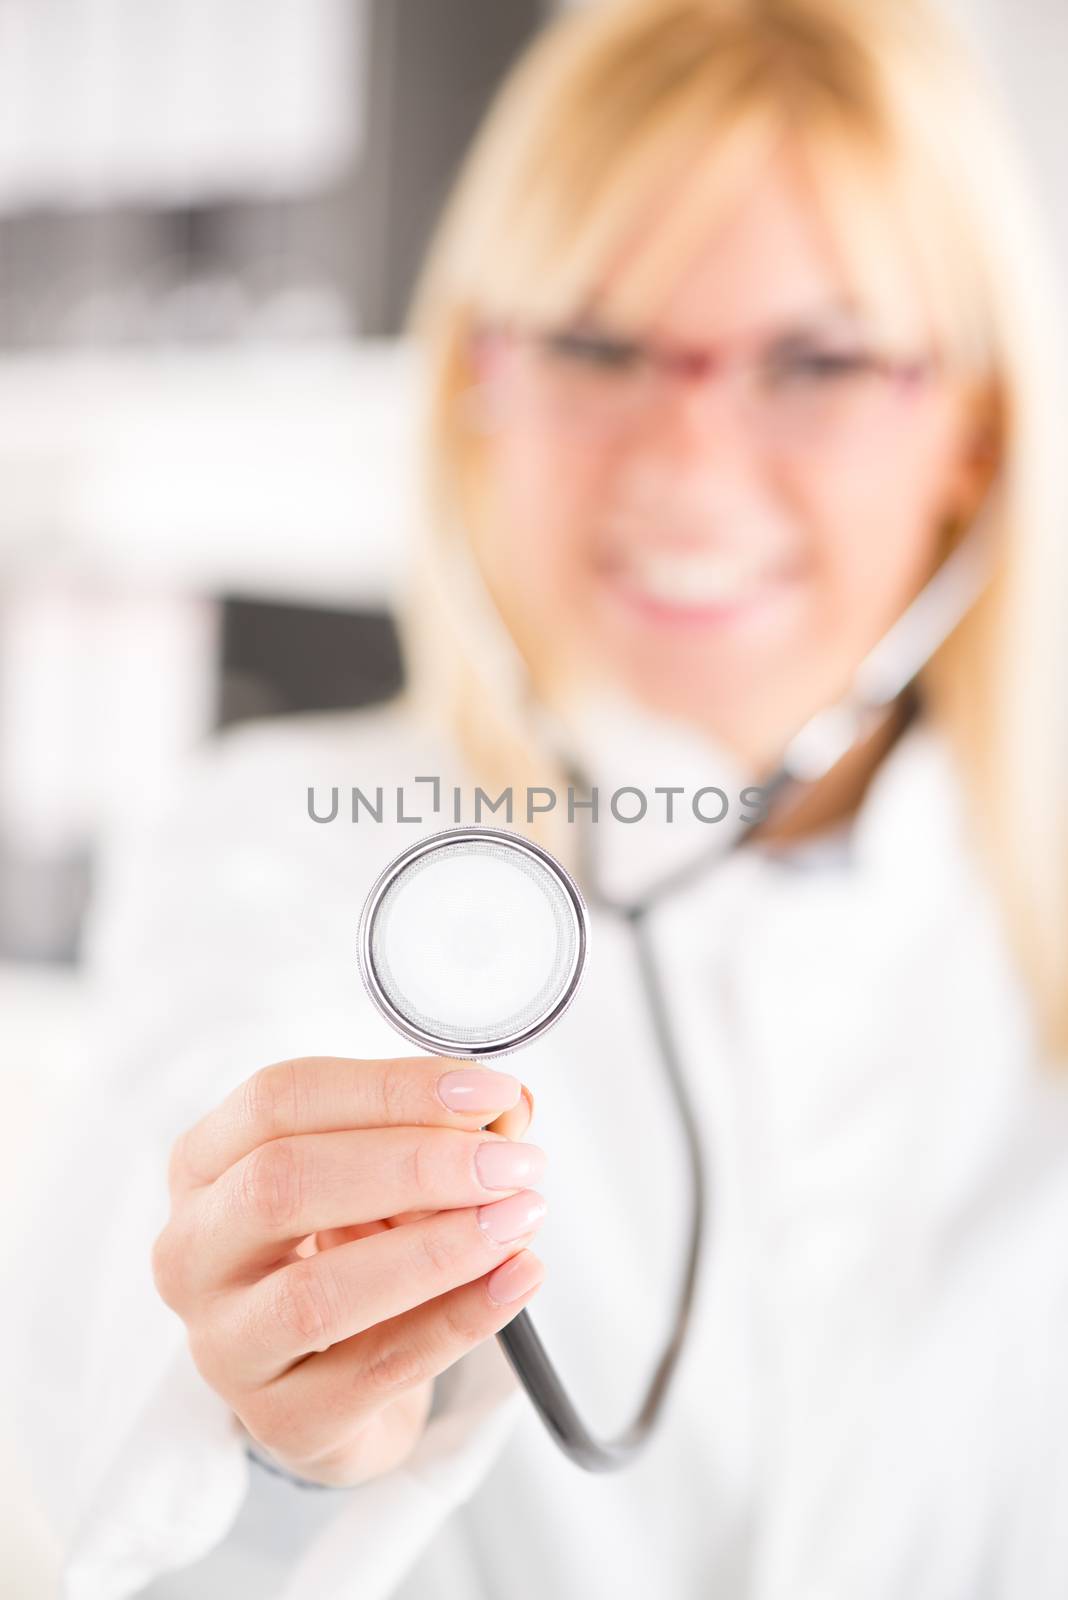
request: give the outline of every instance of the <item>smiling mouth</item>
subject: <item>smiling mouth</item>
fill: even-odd
[[[705,550],[636,546],[614,552],[601,566],[601,575],[631,600],[654,613],[708,617],[741,613],[779,594],[798,579],[800,569],[783,561],[772,562]]]

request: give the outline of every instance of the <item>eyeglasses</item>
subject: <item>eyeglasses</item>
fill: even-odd
[[[614,438],[656,421],[681,387],[724,385],[730,389],[741,420],[756,442],[771,448],[854,446],[877,435],[930,378],[937,363],[930,352],[906,355],[872,349],[849,334],[790,334],[753,346],[687,347],[614,336],[596,328],[580,326],[541,330],[500,325],[480,330],[477,339],[504,347],[511,354],[500,373],[494,414],[532,418],[590,438]]]

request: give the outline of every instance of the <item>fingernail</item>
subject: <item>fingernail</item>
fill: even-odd
[[[482,1142],[476,1150],[475,1163],[479,1180],[484,1187],[492,1189],[523,1188],[537,1182],[543,1174],[546,1163],[546,1153],[537,1146],[516,1143],[506,1139]]]
[[[534,1109],[534,1100],[531,1092],[524,1083],[521,1087],[521,1096],[526,1108],[527,1119],[521,1133],[525,1134],[532,1121]]]
[[[453,1070],[445,1073],[437,1081],[437,1093],[444,1105],[450,1110],[464,1112],[502,1112],[515,1106],[519,1100],[522,1086],[514,1076],[483,1068]]]
[[[546,1202],[541,1195],[527,1189],[508,1198],[478,1207],[477,1218],[480,1227],[494,1242],[505,1243],[529,1233],[539,1225],[547,1211]]]
[[[486,1280],[487,1291],[491,1299],[500,1305],[519,1299],[542,1280],[545,1272],[541,1261],[529,1251],[522,1251],[495,1269]]]

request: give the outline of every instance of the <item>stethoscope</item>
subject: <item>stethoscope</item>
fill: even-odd
[[[970,528],[899,618],[857,668],[848,694],[810,718],[789,741],[775,771],[760,784],[765,804],[756,818],[738,821],[734,833],[664,875],[635,898],[616,898],[603,889],[591,825],[581,828],[574,876],[540,845],[509,829],[455,827],[424,837],[390,862],[370,889],[360,920],[357,961],[369,996],[398,1032],[432,1052],[481,1059],[509,1054],[547,1031],[571,1004],[579,987],[589,947],[589,906],[618,917],[631,931],[641,989],[684,1142],[691,1189],[690,1229],[672,1330],[637,1413],[624,1431],[609,1440],[594,1437],[575,1408],[526,1309],[496,1335],[512,1369],[560,1450],[586,1471],[610,1471],[626,1465],[647,1442],[662,1412],[692,1318],[704,1239],[708,1189],[697,1122],[688,1092],[651,935],[650,912],[756,838],[830,771],[849,750],[898,715],[902,728],[917,711],[917,676],[963,619],[987,583],[990,559],[987,510]],[[531,704],[542,740],[555,747],[559,765],[576,793],[591,794],[591,778],[548,712]],[[486,595],[472,596],[468,571],[468,600],[485,610]]]

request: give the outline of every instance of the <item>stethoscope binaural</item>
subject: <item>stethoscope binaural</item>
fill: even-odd
[[[513,1370],[559,1448],[586,1471],[612,1471],[633,1459],[656,1425],[685,1341],[702,1257],[707,1188],[701,1145],[648,926],[652,908],[756,837],[834,767],[852,747],[898,713],[905,723],[917,710],[916,677],[958,625],[982,591],[990,568],[986,514],[972,527],[858,668],[847,696],[813,716],[790,740],[774,773],[760,785],[766,801],[760,817],[739,823],[733,836],[665,875],[636,899],[616,899],[601,889],[590,826],[580,830],[577,874],[582,886],[543,848],[511,830],[481,827],[447,829],[419,840],[390,863],[371,887],[360,920],[357,960],[372,1001],[402,1035],[432,1052],[481,1060],[511,1053],[550,1028],[574,1000],[589,949],[589,905],[620,917],[632,932],[640,983],[683,1136],[691,1184],[691,1226],[673,1328],[634,1420],[618,1436],[604,1441],[591,1434],[571,1400],[526,1309],[496,1335]],[[557,736],[559,764],[576,793],[591,793],[589,774]],[[473,973],[481,992],[473,1001],[465,984]]]

